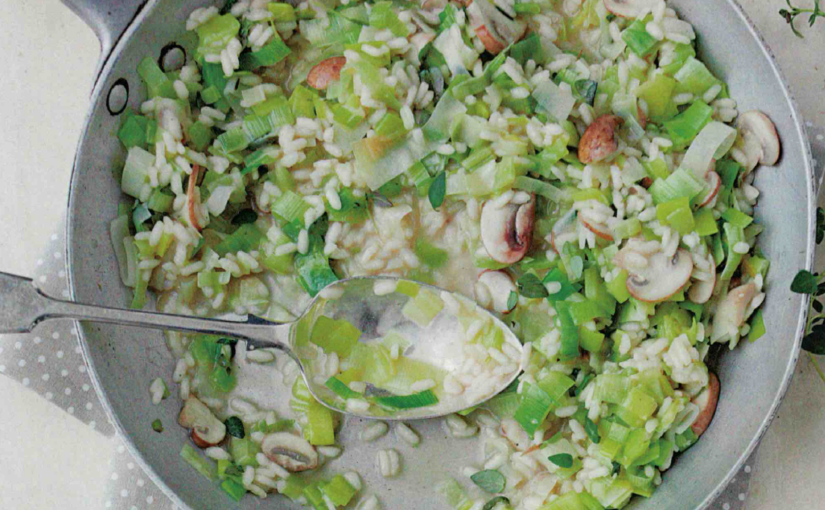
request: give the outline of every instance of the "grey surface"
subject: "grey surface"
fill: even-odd
[[[781,78],[739,9],[732,3],[719,0],[710,5],[684,0],[671,3],[700,33],[700,52],[711,68],[727,80],[741,110],[760,108],[775,121],[783,141],[784,155],[778,168],[759,171],[756,185],[772,192],[763,194],[756,216],[767,227],[759,245],[773,262],[765,316],[768,329],[779,335],[722,356],[717,368],[722,384],[722,395],[716,419],[704,438],[675,464],[666,477],[679,483],[665,483],[650,500],[637,500],[632,508],[704,509],[735,473],[771,420],[797,360],[799,332],[804,324],[804,300],[788,290],[791,277],[799,267],[811,268],[814,190],[807,141]],[[115,213],[120,190],[109,172],[123,163],[124,154],[112,135],[119,120],[109,115],[104,104],[109,87],[120,77],[128,79],[132,92],[130,106],[138,106],[136,64],[148,52],[156,54],[173,39],[190,50],[194,41],[181,33],[186,13],[208,1],[193,2],[152,2],[126,35],[141,44],[119,43],[95,89],[89,125],[80,145],[72,181],[68,236],[71,285],[74,299],[100,304],[127,303],[128,291],[120,285],[116,264],[108,239],[108,223]],[[225,498],[215,486],[198,476],[182,460],[171,456],[184,442],[184,431],[172,431],[159,438],[145,425],[146,416],[159,414],[150,405],[143,382],[172,372],[173,361],[160,336],[141,331],[83,325],[82,334],[86,359],[94,367],[94,380],[119,429],[132,441],[130,448],[142,458],[149,473],[182,504],[201,509],[224,505]],[[405,456],[405,478],[393,483],[391,492],[381,491],[387,508],[405,508],[411,500],[422,508],[443,508],[443,501],[431,495],[433,483],[474,459],[477,452],[467,450],[466,443],[447,440],[438,422],[428,422],[417,427],[427,439],[414,456]],[[382,485],[371,467],[376,445],[348,449],[337,465],[359,468],[371,488]],[[179,404],[172,399],[163,408],[162,421],[173,423]],[[277,508],[280,503],[253,501],[250,497],[242,508]],[[345,427],[340,441],[351,445],[356,427]]]

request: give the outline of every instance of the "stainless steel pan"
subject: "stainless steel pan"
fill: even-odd
[[[770,53],[740,7],[732,0],[673,0],[673,6],[698,29],[702,58],[727,81],[742,110],[759,108],[773,118],[782,139],[783,154],[779,167],[758,170],[756,184],[763,191],[756,216],[767,228],[760,238],[760,246],[772,262],[765,313],[768,335],[756,343],[743,346],[721,357],[714,368],[722,380],[722,394],[715,420],[700,442],[677,460],[653,498],[635,500],[632,509],[705,509],[727,484],[768,427],[787,388],[799,354],[799,344],[806,317],[807,300],[788,291],[791,279],[799,268],[812,268],[815,200],[819,179],[813,174],[809,146],[795,104]],[[120,282],[107,228],[115,215],[121,192],[111,170],[123,165],[125,153],[114,136],[126,101],[133,108],[140,104],[142,86],[135,67],[146,54],[158,57],[171,42],[191,51],[197,41],[184,31],[185,19],[192,10],[221,0],[63,0],[95,30],[101,42],[102,54],[91,99],[91,107],[78,148],[71,183],[67,234],[72,298],[82,302],[111,305],[127,303],[128,292]],[[156,418],[174,424],[181,403],[172,397],[159,407],[152,406],[146,386],[152,378],[172,374],[174,361],[159,334],[148,331],[82,323],[79,327],[85,357],[92,367],[92,377],[110,415],[149,475],[180,506],[197,509],[225,507],[230,502],[222,492],[183,462],[177,454],[186,438],[184,430],[169,426],[164,434],[153,433],[150,424]],[[360,444],[353,438],[353,427],[345,427],[340,441],[348,446],[343,457],[333,462],[333,469],[357,468],[365,478],[368,491],[378,492],[386,508],[443,509],[444,504],[431,489],[448,472],[456,473],[476,456],[472,443],[447,440],[437,421],[417,425],[425,439],[414,455],[404,449],[404,476],[390,483],[378,478],[372,464],[377,446]],[[290,508],[284,499],[261,501],[249,496],[240,508]]]

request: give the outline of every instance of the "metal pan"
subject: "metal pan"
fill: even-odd
[[[797,269],[812,267],[814,251],[814,213],[819,177],[813,173],[808,142],[793,100],[771,54],[738,4],[732,0],[674,0],[672,4],[701,34],[700,54],[710,68],[728,83],[742,110],[759,108],[775,120],[784,151],[779,167],[759,169],[755,184],[764,191],[755,215],[767,227],[759,245],[773,263],[764,312],[768,337],[722,356],[714,368],[722,382],[722,393],[715,420],[700,442],[677,460],[653,498],[635,500],[631,509],[705,509],[728,483],[769,426],[793,374],[806,317],[807,298],[789,292],[790,282]],[[141,83],[135,68],[146,54],[157,57],[173,42],[190,51],[196,43],[193,35],[184,33],[185,19],[194,8],[219,3],[215,0],[63,0],[95,30],[101,42],[102,52],[85,129],[78,148],[72,176],[68,215],[67,251],[72,299],[101,304],[127,304],[128,292],[120,282],[108,231],[121,194],[111,171],[124,163],[125,153],[115,137],[123,108],[139,106]],[[152,378],[172,374],[174,361],[159,334],[142,330],[87,324],[79,324],[84,354],[92,369],[92,378],[112,419],[149,475],[180,507],[197,509],[225,507],[228,501],[221,490],[198,474],[176,455],[186,438],[184,430],[172,426],[159,436],[149,426],[155,418],[174,424],[181,403],[172,397],[158,407],[152,406],[146,386]],[[379,493],[385,508],[442,508],[446,506],[431,488],[448,473],[458,474],[458,470],[477,456],[476,442],[448,440],[439,422],[421,422],[417,427],[425,439],[414,455],[399,445],[405,464],[403,477],[390,483],[378,477],[373,466],[375,451],[387,444],[358,444],[352,434],[360,427],[345,426],[339,440],[347,447],[343,456],[332,464],[333,469],[355,468],[364,476],[367,490]],[[240,508],[291,508],[285,498],[259,500],[250,496],[243,501]]]

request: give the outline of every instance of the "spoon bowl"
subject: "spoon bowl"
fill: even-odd
[[[310,393],[322,404],[339,412],[361,417],[388,420],[426,419],[447,415],[481,404],[509,386],[521,371],[524,357],[521,343],[503,322],[471,300],[431,285],[386,276],[356,277],[338,281],[325,288],[311,301],[302,315],[294,322],[278,323],[251,315],[235,320],[205,318],[94,306],[56,299],[45,295],[27,278],[0,272],[0,333],[29,332],[44,320],[64,318],[232,337],[243,342],[247,350],[272,349],[283,351],[297,362]]]

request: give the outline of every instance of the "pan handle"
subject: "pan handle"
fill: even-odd
[[[101,55],[95,75],[99,75],[113,49],[131,22],[146,5],[149,0],[61,0],[65,5],[82,19],[95,33],[101,45]]]

